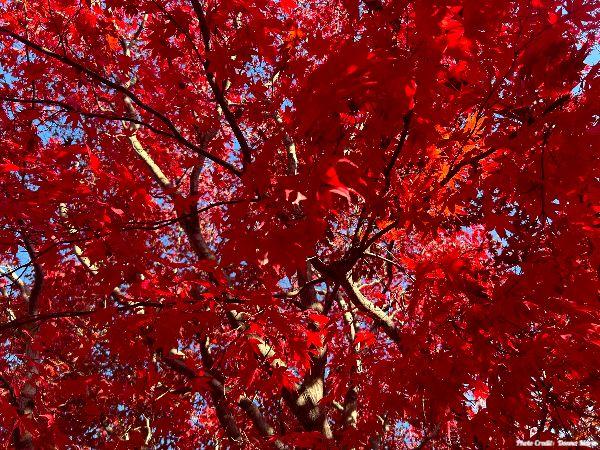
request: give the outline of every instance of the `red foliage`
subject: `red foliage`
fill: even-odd
[[[518,439],[597,439],[600,392],[599,234],[598,65],[592,65],[599,9],[593,0],[354,1],[226,0],[0,0],[0,440],[17,448],[511,448]]]

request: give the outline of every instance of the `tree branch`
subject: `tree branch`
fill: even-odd
[[[392,318],[388,315],[380,308],[365,297],[353,280],[350,271],[346,273],[341,273],[332,269],[324,264],[317,258],[313,258],[312,261],[315,268],[323,275],[339,283],[346,293],[350,301],[360,310],[368,315],[377,325],[381,326],[384,331],[393,342],[395,342],[400,348],[401,344],[401,335]]]
[[[385,194],[389,190],[391,183],[391,172],[407,139],[410,124],[413,113],[413,111],[411,108],[405,115],[403,119],[403,127],[400,138],[391,158],[390,161],[384,171],[384,175],[385,183],[383,193]]]
[[[28,299],[28,312],[29,316],[34,316],[38,314],[39,305],[38,305],[44,280],[44,273],[42,268],[37,259],[36,253],[30,241],[24,233],[22,233],[22,237],[25,248],[33,264],[34,278],[34,284],[30,292]]]
[[[229,125],[240,146],[242,153],[244,169],[251,163],[251,149],[246,138],[229,106],[229,103],[225,97],[224,93],[218,85],[215,75],[210,69],[210,63],[208,57],[205,57],[203,64],[209,84],[217,103],[221,109],[225,118]],[[193,7],[199,23],[206,55],[211,51],[210,40],[210,31],[203,8],[198,0],[191,0]]]
[[[222,159],[207,152],[191,142],[183,136],[171,120],[159,111],[143,102],[138,96],[125,87],[101,75],[95,71],[68,57],[50,50],[22,36],[13,32],[3,25],[0,29],[0,33],[7,35],[39,53],[54,59],[63,63],[86,74],[92,79],[109,88],[121,93],[132,100],[131,101],[143,110],[154,116],[165,124],[172,132],[177,141],[186,147],[193,150],[226,169],[237,176],[241,176],[241,171]]]
[[[126,122],[142,126],[159,135],[171,138],[178,139],[175,135],[160,129],[146,122],[134,117],[115,115],[104,112],[85,111],[76,108],[63,101],[49,99],[25,98],[2,95],[0,95],[0,100],[8,102],[16,103],[39,104],[47,106],[55,106],[63,108],[61,112],[78,114],[84,117],[101,119],[109,121],[117,121]]]
[[[40,322],[53,319],[75,317],[86,316],[94,313],[98,310],[73,311],[57,312],[53,313],[33,315],[3,323],[0,324],[0,332],[10,329],[16,328],[32,323]]]
[[[259,408],[248,397],[242,397],[239,401],[240,406],[250,418],[257,429],[263,437],[268,438],[275,434],[274,428],[267,422]],[[286,445],[277,438],[274,442],[275,447],[280,450],[288,449]]]
[[[477,155],[472,157],[466,158],[462,160],[449,170],[445,177],[444,177],[440,183],[442,187],[447,184],[451,179],[459,173],[462,168],[468,165],[474,165],[479,161],[492,154],[498,150],[498,148],[493,147]]]

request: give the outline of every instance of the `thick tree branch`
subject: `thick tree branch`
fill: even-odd
[[[27,298],[30,296],[31,292],[24,282],[21,277],[16,275],[16,270],[11,270],[5,271],[0,268],[0,276],[3,276],[9,279],[13,284],[17,286],[17,288],[20,292],[23,297]]]
[[[216,378],[203,358],[203,363],[207,372],[210,377],[209,386],[209,391],[215,410],[218,419],[231,443],[235,445],[239,445],[244,441],[244,437],[236,422],[234,417],[227,403],[225,392],[225,388],[222,382]],[[162,356],[162,359],[167,366],[176,372],[188,379],[193,379],[198,377],[196,371],[186,365],[183,361],[172,355]]]
[[[373,319],[377,325],[381,326],[384,331],[396,344],[401,345],[401,335],[392,318],[389,316],[380,308],[365,297],[350,276],[347,276],[340,284],[353,304],[362,311],[366,313],[369,317]]]
[[[349,426],[356,429],[358,416],[358,387],[354,379],[356,373],[362,372],[362,363],[359,355],[360,349],[360,344],[355,344],[356,332],[356,325],[354,316],[350,307],[339,291],[336,296],[343,313],[344,320],[348,326],[348,340],[356,359],[356,365],[350,375],[350,383],[344,400],[344,404],[342,410],[344,414],[344,427]]]
[[[350,272],[344,273],[331,269],[324,264],[317,258],[313,258],[312,261],[315,268],[323,275],[339,283],[346,293],[350,301],[360,310],[368,315],[376,324],[380,326],[388,336],[393,341],[399,346],[401,346],[401,334],[391,317],[387,315],[384,311],[365,297],[361,292],[359,288],[353,280]]]
[[[275,113],[275,119],[277,123],[282,128],[283,132],[283,141],[285,146],[287,157],[287,171],[288,175],[298,175],[298,161],[295,144],[293,140],[287,132],[283,128],[283,119],[279,113]]]
[[[192,247],[199,259],[204,260],[215,260],[216,258],[214,254],[203,237],[201,232],[199,218],[199,211],[196,199],[199,194],[200,178],[203,166],[203,162],[193,167],[190,177],[190,188],[189,195],[194,200],[191,205],[189,211],[183,213],[180,223],[185,232]]]
[[[9,396],[9,400],[12,405],[15,406],[17,405],[17,397],[11,383],[7,380],[4,376],[0,375],[0,388],[4,389],[8,392]]]
[[[98,272],[98,266],[92,263],[90,259],[84,255],[83,250],[75,243],[73,247],[77,258],[80,262],[92,275],[96,275]],[[68,222],[68,209],[66,204],[62,203],[59,206],[59,214],[64,221],[66,227],[69,233],[69,234],[73,235],[77,234],[77,230]]]
[[[275,430],[266,420],[257,405],[250,399],[246,397],[242,397],[239,401],[240,406],[250,418],[257,429],[263,437],[268,438],[275,434]],[[288,447],[278,439],[274,440],[274,445],[278,450],[283,450]]]

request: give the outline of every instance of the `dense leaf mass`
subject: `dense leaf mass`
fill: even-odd
[[[13,448],[330,448],[334,449],[433,448],[511,448],[518,439],[599,439],[600,315],[598,311],[600,239],[599,89],[597,35],[600,5],[592,0],[123,0],[0,0],[0,442]]]

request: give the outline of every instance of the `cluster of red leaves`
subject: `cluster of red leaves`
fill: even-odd
[[[598,439],[600,387],[599,240],[600,166],[597,155],[600,78],[593,61],[599,5],[585,0],[329,1],[225,0],[0,0],[0,441],[18,448],[510,448],[519,439],[554,437]]]

